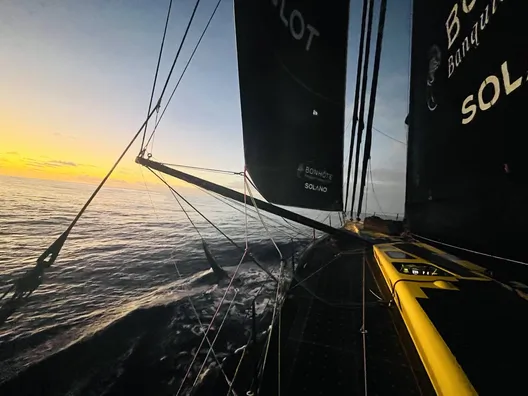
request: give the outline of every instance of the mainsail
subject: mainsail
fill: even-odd
[[[526,230],[526,210],[528,178],[525,146],[526,108],[528,101],[528,58],[523,50],[528,42],[528,30],[525,19],[528,14],[528,1],[476,0],[470,1],[414,0],[412,51],[411,90],[406,214],[412,232],[511,258],[526,255],[518,249],[516,233]]]
[[[271,202],[283,205],[326,210],[342,210],[342,181],[346,62],[348,27],[349,1],[327,2],[311,0],[235,0],[235,16],[245,159],[248,172],[262,195]]]

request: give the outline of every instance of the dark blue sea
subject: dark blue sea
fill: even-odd
[[[0,327],[0,395],[175,395],[192,360],[197,356],[181,394],[190,394],[192,382],[199,382],[206,371],[215,369],[216,362],[246,343],[250,330],[250,307],[255,296],[259,322],[265,326],[275,298],[275,285],[264,272],[248,259],[242,263],[235,284],[227,293],[211,329],[211,339],[220,331],[214,347],[216,358],[211,354],[204,363],[209,347],[206,343],[198,350],[203,334],[226,291],[227,282],[217,282],[208,265],[199,236],[170,192],[158,188],[128,189],[104,187],[73,230],[56,262],[46,273],[44,283]],[[1,176],[0,181],[0,292],[7,290],[12,280],[34,266],[36,259],[69,224],[93,190],[94,185]],[[180,189],[186,198],[242,248],[246,242],[245,216],[241,212],[195,189]],[[242,257],[242,251],[236,248],[198,214],[188,207],[189,213],[218,263],[232,273]],[[312,230],[288,224],[279,218],[268,216],[264,220],[283,255],[287,257],[300,252],[312,239]],[[279,274],[279,256],[260,220],[249,210],[247,239],[250,250],[272,273]],[[307,215],[322,221],[327,214],[314,212]]]

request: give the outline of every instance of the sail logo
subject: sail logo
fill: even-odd
[[[511,76],[509,70],[507,61],[501,65],[501,69],[500,78],[493,74],[483,80],[477,92],[476,99],[474,94],[468,95],[463,102],[461,111],[463,116],[462,121],[463,125],[469,124],[476,117],[478,110],[482,111],[486,111],[492,108],[498,101],[501,97],[502,92],[504,92],[507,96],[511,94],[521,86],[524,81],[528,81],[528,77],[521,76],[516,78]],[[483,94],[487,91],[487,95]],[[501,88],[503,86],[503,90]]]
[[[297,176],[300,178],[304,178],[317,181],[326,184],[332,183],[333,175],[325,170],[320,170],[310,166],[300,163],[297,169]]]
[[[319,31],[313,26],[306,22],[301,12],[296,9],[291,10],[290,12],[285,14],[286,0],[270,0],[275,7],[279,7],[280,2],[279,14],[280,20],[289,31],[291,35],[294,39],[299,41],[305,39],[305,50],[309,51],[311,47],[314,37],[319,37],[320,35]]]
[[[470,32],[462,41],[458,49],[451,54],[448,58],[448,79],[452,76],[455,71],[461,64],[465,58],[472,49],[477,48],[480,44],[479,34],[484,30],[490,22],[491,18],[496,14],[499,3],[501,3],[505,0],[487,0],[491,2],[485,8],[481,14],[479,19],[472,25]],[[459,36],[462,28],[460,8],[463,14],[470,14],[473,10],[476,4],[477,0],[460,0],[461,6],[459,9],[459,3],[455,3],[445,23],[446,32],[448,44],[448,51],[453,46]]]
[[[309,190],[321,192],[326,193],[328,190],[327,186],[315,185],[311,183],[305,183],[304,186],[304,188]]]

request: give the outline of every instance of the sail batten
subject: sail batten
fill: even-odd
[[[337,2],[330,7],[327,3],[319,1],[281,0],[235,0],[235,17],[245,162],[248,171],[262,196],[274,204],[324,210],[342,211],[344,121],[349,0]]]

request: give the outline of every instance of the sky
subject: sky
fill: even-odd
[[[95,183],[103,177],[143,122],[146,115],[169,0],[2,0],[0,17],[0,174]],[[223,0],[156,134],[152,151],[155,157],[166,162],[239,171],[244,167],[232,0]],[[389,1],[374,124],[376,128],[401,141],[406,142],[404,122],[408,106],[410,0]],[[373,183],[379,205],[368,195],[368,210],[402,214],[404,201],[406,146],[374,131],[372,157]],[[174,0],[165,47],[165,56],[160,69],[160,79],[164,81],[195,1],[191,0]],[[351,0],[348,63],[347,106],[346,120],[350,120],[353,101],[362,0]],[[110,180],[110,184],[134,187],[154,180],[133,161],[139,149],[139,142],[131,150]],[[215,5],[217,0],[202,0],[174,75],[179,75]],[[231,176],[206,174],[211,181],[234,187],[241,187]],[[350,131],[346,131],[345,140],[348,147]],[[173,185],[184,185],[174,180]]]

